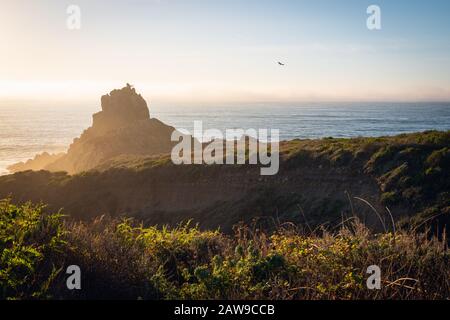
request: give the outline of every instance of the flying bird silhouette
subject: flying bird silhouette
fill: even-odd
[[[281,66],[285,66],[285,64],[278,61],[278,64]]]

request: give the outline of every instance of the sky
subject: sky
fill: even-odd
[[[51,103],[75,103],[97,99],[102,95],[129,82],[147,99],[160,103],[219,103],[322,101],[450,101],[450,0],[419,1],[415,0],[204,0],[131,0],[127,1],[101,0],[0,0],[0,103],[20,104],[24,101]],[[369,30],[366,25],[368,5],[377,4],[381,10],[381,30]],[[68,5],[78,5],[81,11],[81,29],[72,31],[67,28]]]

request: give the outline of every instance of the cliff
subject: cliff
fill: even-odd
[[[0,198],[11,195],[14,202],[42,201],[54,209],[64,208],[65,213],[76,219],[89,219],[104,214],[115,216],[132,216],[151,224],[175,224],[192,219],[203,227],[230,231],[233,225],[241,221],[251,222],[255,218],[261,218],[265,225],[292,221],[313,229],[321,225],[335,226],[343,220],[356,216],[368,225],[378,230],[389,229],[393,226],[387,206],[397,224],[423,226],[425,221],[439,231],[450,224],[450,132],[427,132],[421,133],[380,138],[297,140],[282,142],[280,146],[280,172],[274,176],[261,176],[257,165],[173,165],[168,156],[131,156],[119,158],[104,164],[94,170],[71,176],[64,173],[36,172],[22,172],[0,178]],[[373,204],[378,214],[367,204],[355,197],[361,198]]]

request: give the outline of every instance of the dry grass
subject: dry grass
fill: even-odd
[[[450,299],[450,252],[447,246],[447,239],[430,238],[427,234],[404,230],[388,233],[374,234],[354,218],[343,222],[333,231],[322,229],[306,232],[301,227],[290,224],[279,225],[275,232],[267,233],[253,226],[237,225],[233,235],[225,235],[217,231],[203,231],[186,223],[176,228],[145,227],[130,220],[113,220],[102,217],[90,223],[64,223],[60,215],[44,214],[42,207],[29,205],[18,207],[4,201],[0,204],[0,291],[2,299]],[[82,272],[82,290],[69,291],[65,286],[65,268],[72,264],[80,265]],[[377,265],[381,268],[382,290],[368,290],[366,269],[371,265]]]

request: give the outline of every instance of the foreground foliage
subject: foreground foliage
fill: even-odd
[[[62,256],[66,243],[64,239],[65,232],[61,222],[61,214],[43,215],[44,207],[27,204],[20,207],[15,206],[5,200],[0,202],[0,298],[4,299],[37,298],[46,298],[51,284],[62,266],[57,263]]]
[[[294,225],[280,225],[277,231],[271,234],[241,225],[235,227],[235,234],[229,237],[218,231],[203,231],[186,223],[176,228],[144,227],[129,220],[113,220],[103,217],[89,223],[64,223],[60,214],[44,214],[42,206],[16,206],[3,200],[0,204],[0,299],[249,299],[450,299],[450,253],[445,242],[408,231],[399,231],[395,233],[371,234],[368,229],[356,221],[343,224],[337,232],[322,231],[309,234],[300,233]],[[70,291],[65,286],[67,265],[79,265],[82,272],[82,289]],[[369,265],[378,265],[382,271],[382,290],[368,290],[366,284],[367,277],[366,270]]]

